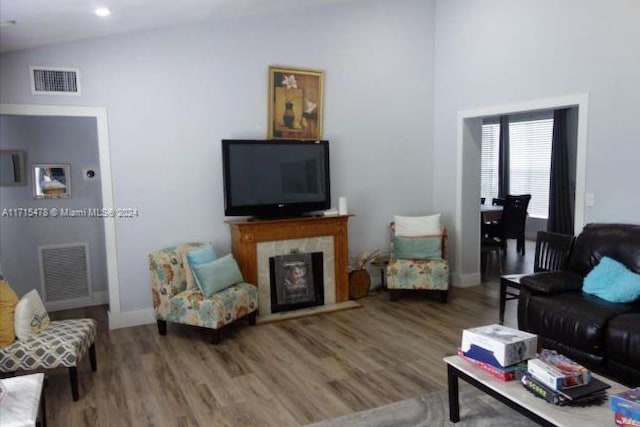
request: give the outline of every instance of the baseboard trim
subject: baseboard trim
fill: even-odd
[[[108,291],[93,291],[91,298],[82,298],[60,301],[44,302],[45,307],[48,312],[52,312],[92,306],[108,304]]]
[[[460,288],[465,288],[475,286],[481,284],[481,277],[480,273],[463,274],[456,273],[452,275],[452,286]]]
[[[142,325],[154,323],[155,321],[153,308],[139,310],[116,313],[109,311],[109,330],[117,329]]]

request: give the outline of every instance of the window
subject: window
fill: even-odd
[[[550,118],[516,121],[511,119],[509,124],[510,178],[510,194],[531,194],[532,196],[528,209],[529,217],[548,219],[550,174],[553,121],[552,115]]]
[[[481,167],[481,197],[486,198],[489,202],[498,195],[498,178],[499,142],[499,133],[500,127],[499,122],[483,122],[482,129]]]
[[[539,113],[514,115],[509,117],[509,194],[531,194],[532,198],[528,209],[529,217],[548,219],[551,154],[553,123],[553,112],[548,112]],[[499,174],[498,168],[500,123],[496,119],[484,121],[482,127],[481,178],[481,197],[485,197],[489,201],[498,195],[498,188]]]

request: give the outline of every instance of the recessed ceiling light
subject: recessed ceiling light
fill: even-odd
[[[95,14],[99,16],[100,17],[106,17],[110,15],[111,13],[109,9],[107,8],[99,8],[95,10]]]

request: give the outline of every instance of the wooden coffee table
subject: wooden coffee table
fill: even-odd
[[[502,381],[479,369],[457,355],[443,358],[447,365],[448,373],[448,381],[450,421],[456,423],[460,421],[459,409],[458,380],[460,378],[477,388],[493,397],[542,426],[565,426],[569,427],[578,426],[584,427],[589,426],[600,427],[614,424],[614,415],[607,403],[595,406],[577,407],[553,405],[535,396],[525,389],[519,381]],[[619,393],[629,388],[593,373],[593,376],[612,386],[607,390],[609,395]]]

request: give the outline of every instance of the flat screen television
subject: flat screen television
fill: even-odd
[[[331,203],[330,192],[329,141],[275,140],[222,140],[223,178],[224,184],[225,216],[286,217],[298,216],[304,213],[329,208]]]

